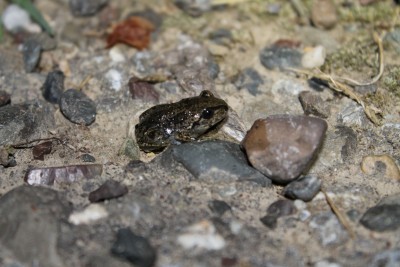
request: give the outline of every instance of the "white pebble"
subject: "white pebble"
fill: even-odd
[[[12,4],[7,6],[7,7],[2,14],[1,18],[2,18],[3,25],[7,31],[15,33],[22,29],[31,32],[41,32],[41,28],[36,24],[32,22],[28,13],[28,12],[23,9],[17,5],[13,4]]]
[[[296,209],[300,211],[306,209],[307,207],[307,205],[303,200],[297,199],[294,202],[294,204],[296,208]]]
[[[106,80],[107,79],[111,86],[111,88],[115,90],[115,91],[119,91],[122,87],[122,76],[120,72],[114,69],[110,69],[105,75]]]
[[[310,69],[317,68],[323,65],[325,61],[326,55],[326,51],[324,47],[320,45],[319,45],[307,51],[303,54],[302,61],[302,66],[305,68]]]
[[[219,250],[225,247],[225,241],[222,236],[217,233],[215,227],[211,222],[207,220],[203,220],[187,228],[185,233],[178,236],[177,241],[184,249],[190,249],[199,248],[209,250]]]
[[[108,216],[108,213],[104,207],[99,204],[92,204],[88,206],[83,210],[77,212],[73,212],[69,217],[69,222],[75,225],[86,224],[87,224],[91,223]]]
[[[122,53],[118,47],[119,46],[113,46],[109,51],[109,55],[112,61],[116,63],[123,62],[125,61],[125,57]]]

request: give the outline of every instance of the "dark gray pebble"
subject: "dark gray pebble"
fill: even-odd
[[[35,69],[39,62],[42,48],[39,42],[35,40],[31,39],[28,39],[24,42],[22,50],[23,55],[24,67],[26,72],[31,72]]]
[[[268,215],[279,217],[286,216],[294,214],[297,210],[293,202],[293,201],[285,199],[281,199],[274,202],[268,207],[267,211]]]
[[[234,83],[237,88],[240,89],[246,89],[253,95],[257,95],[259,92],[258,88],[264,83],[264,82],[261,76],[255,69],[251,68],[245,68],[237,77]]]
[[[78,124],[82,124],[87,126],[95,121],[96,113],[96,106],[93,100],[89,98],[82,92],[75,89],[69,89],[63,93],[60,99],[60,107],[61,111],[66,118],[72,122]]]
[[[71,12],[74,16],[90,16],[95,14],[103,8],[108,2],[108,0],[69,0],[69,4]]]
[[[266,216],[260,218],[260,221],[266,226],[271,229],[275,229],[277,225],[277,223],[278,217],[270,215],[266,215]]]
[[[169,148],[174,159],[179,162],[191,173],[198,179],[207,180],[211,182],[236,181],[250,181],[255,182],[264,186],[271,186],[271,180],[250,166],[244,153],[238,144],[217,140],[186,143],[179,145],[174,145]],[[165,153],[162,154],[168,157],[169,152]]]
[[[216,213],[218,216],[222,216],[225,212],[231,210],[231,207],[224,201],[217,200],[213,200],[208,203],[208,206],[212,212]]]
[[[233,37],[232,33],[229,29],[223,28],[219,28],[221,29],[217,29],[209,34],[209,38],[214,42],[217,44],[222,45],[228,45],[233,42]]]
[[[83,162],[94,162],[96,161],[95,157],[92,156],[92,155],[85,153],[86,154],[82,154],[80,157]]]
[[[200,16],[205,12],[210,10],[211,8],[211,1],[207,0],[191,1],[193,0],[175,0],[174,2],[176,6],[183,10],[186,13],[194,17],[196,17]]]
[[[400,205],[396,204],[381,204],[383,205],[378,204],[378,205],[368,209],[361,219],[360,223],[367,228],[373,231],[383,232],[386,231],[394,231],[400,227]]]
[[[4,106],[10,103],[11,102],[11,98],[10,94],[7,93],[7,92],[0,90],[0,107]]]
[[[64,90],[64,79],[65,77],[63,72],[58,70],[50,72],[49,72],[43,85],[41,90],[42,90],[43,97],[49,102],[54,104],[58,104],[61,96]]]
[[[156,258],[156,252],[147,239],[141,236],[135,235],[129,228],[120,229],[117,233],[117,239],[113,245],[111,249],[112,254],[119,257],[123,258],[127,260],[133,264],[138,267],[150,267],[154,265]]]
[[[296,68],[301,66],[301,60],[302,56],[300,52],[295,49],[291,47],[282,46],[278,45],[271,45],[273,46],[268,46],[261,50],[260,55],[260,61],[263,66],[268,69],[275,69],[284,70],[287,68]]]
[[[319,95],[308,91],[304,91],[299,94],[299,100],[303,108],[305,115],[312,115],[323,118],[328,118],[330,114],[330,111],[328,106],[327,105]]]
[[[321,187],[322,182],[319,178],[314,176],[309,175],[300,178],[290,183],[285,187],[283,191],[283,195],[291,199],[299,199],[307,202],[312,200],[314,196],[318,193]]]
[[[128,188],[120,183],[116,181],[110,180],[108,180],[96,190],[90,193],[89,196],[89,201],[92,202],[99,202],[105,200],[119,197],[124,195],[128,192]]]

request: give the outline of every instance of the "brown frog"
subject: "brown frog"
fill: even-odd
[[[169,104],[163,104],[152,107],[141,114],[139,118],[139,122],[135,127],[135,133],[137,142],[140,148],[147,152],[161,150],[170,144],[176,144],[196,140],[213,130],[217,130],[223,123],[227,117],[228,107],[227,103],[223,100],[215,97],[210,91],[205,90],[201,92],[199,96],[182,99],[178,102]]]

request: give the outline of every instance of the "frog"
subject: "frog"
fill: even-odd
[[[228,104],[222,99],[215,97],[211,91],[205,90],[198,96],[186,98],[174,103],[156,105],[145,111],[139,117],[139,123],[135,125],[135,134],[137,143],[140,149],[146,152],[158,152],[164,150],[169,144],[178,144],[198,140],[205,136],[217,132],[226,120],[228,115]]]

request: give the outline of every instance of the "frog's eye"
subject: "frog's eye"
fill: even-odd
[[[208,119],[212,118],[212,117],[214,114],[214,110],[206,108],[206,109],[203,110],[201,117],[204,119]]]
[[[213,96],[212,92],[208,90],[205,90],[201,92],[200,95],[202,97],[212,97]]]

